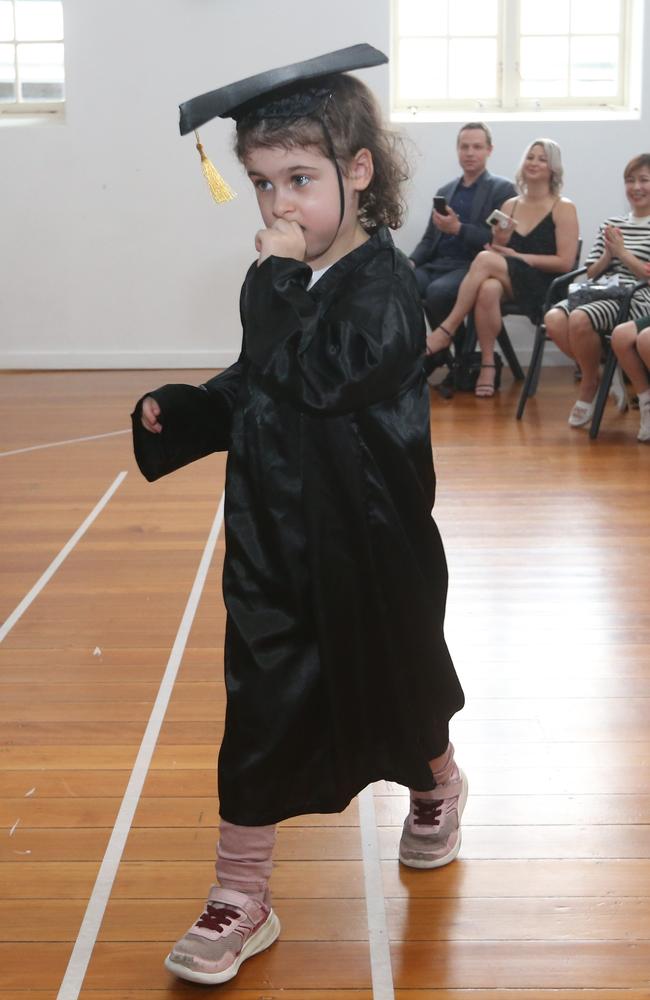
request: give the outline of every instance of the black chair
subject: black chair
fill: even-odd
[[[524,372],[517,357],[506,328],[502,323],[501,331],[496,339],[511,370],[515,380],[520,381],[524,380]],[[459,356],[468,354],[475,350],[477,339],[473,313],[472,311],[465,320],[465,330],[463,338],[462,349],[454,354],[457,361]],[[516,304],[507,302],[502,304],[502,316],[515,315],[524,315]],[[422,303],[428,326],[432,326],[426,311],[426,301],[422,298]]]
[[[550,339],[547,335],[544,320],[546,313],[558,302],[565,298],[567,289],[570,283],[587,271],[587,266],[583,266],[556,277],[551,283],[547,291],[542,309],[542,318],[536,327],[532,353],[517,409],[516,419],[521,419],[528,399],[536,393],[542,366],[545,344]]]
[[[501,348],[502,352],[515,380],[520,381],[524,380],[524,373],[504,324],[502,323],[501,329],[497,337],[497,342]],[[473,312],[467,317],[466,324],[467,332],[462,354],[470,353],[476,349],[477,337]],[[525,315],[515,303],[509,302],[503,302],[501,309],[502,317],[514,315]]]
[[[528,396],[535,393],[539,376],[539,369],[535,374],[532,391],[530,391],[530,379],[525,374],[517,356],[504,323],[502,322],[501,330],[496,338],[515,381],[525,381],[517,412],[517,419],[520,419]],[[550,286],[542,310],[542,319],[536,327],[535,339],[529,372],[535,355],[535,350],[541,343],[541,351],[539,359],[539,367],[541,367],[544,343],[547,338],[544,330],[543,337],[539,341],[540,326],[543,326],[543,317],[550,307],[549,297],[554,286],[564,280],[568,283],[573,277],[586,271],[586,267],[556,277]],[[468,354],[476,349],[477,337],[473,310],[468,316],[465,323],[466,331],[462,351],[463,355]],[[509,316],[527,316],[515,302],[504,301],[501,305],[501,314],[504,319]],[[582,239],[578,240],[575,262],[577,267],[581,254]],[[551,301],[556,302],[565,296],[560,294]]]
[[[521,419],[528,399],[536,393],[542,366],[545,343],[549,340],[544,322],[544,316],[553,305],[565,298],[568,286],[573,280],[586,272],[588,267],[583,266],[556,278],[549,287],[543,309],[543,317],[536,329],[535,339],[531,359],[518,405],[516,418]],[[603,371],[596,396],[594,413],[591,423],[589,435],[594,440],[598,434],[602,417],[618,360],[611,347],[611,334],[602,334],[601,338],[603,343],[604,361]],[[629,317],[630,305],[633,297],[639,289],[649,284],[644,280],[636,283],[629,288],[621,301],[615,325],[625,322]]]
[[[534,382],[529,376],[537,347],[540,367],[543,354],[543,346],[547,338],[545,332],[540,337],[540,327],[543,327],[543,317],[553,303],[561,299],[563,294],[557,295],[557,290],[563,282],[569,283],[572,278],[587,269],[583,268],[556,277],[549,287],[542,309],[541,319],[535,328],[535,338],[532,356],[528,371],[529,375],[525,376],[515,352],[508,333],[503,322],[497,340],[516,381],[525,381],[517,412],[517,419],[521,418],[526,399],[536,391],[539,374],[539,368],[534,369]],[[501,308],[502,317],[513,316],[526,316],[525,312],[514,302],[503,301]],[[464,351],[471,351],[475,349],[476,339],[476,332],[472,313],[467,321],[469,334]],[[577,245],[575,263],[576,269],[580,258],[583,240],[579,238]]]
[[[602,337],[604,349],[604,361],[603,370],[595,400],[595,406],[589,433],[589,437],[593,440],[597,437],[612,381],[618,361],[611,344],[611,334],[606,334]],[[617,320],[615,325],[625,322],[629,319],[629,313],[632,300],[637,291],[647,286],[648,282],[644,280],[635,283],[629,288],[621,301]]]

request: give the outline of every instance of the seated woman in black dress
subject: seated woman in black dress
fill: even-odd
[[[559,146],[551,139],[536,139],[526,150],[514,180],[520,195],[505,202],[500,210],[510,218],[494,225],[492,243],[477,255],[460,287],[454,309],[427,338],[427,354],[446,348],[461,322],[472,309],[483,362],[474,394],[482,399],[492,397],[497,387],[494,346],[502,325],[501,300],[515,302],[534,323],[539,321],[547,288],[555,276],[568,271],[574,266],[578,242],[578,222],[575,207],[568,199],[560,197],[563,173]]]

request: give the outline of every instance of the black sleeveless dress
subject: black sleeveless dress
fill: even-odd
[[[538,323],[542,317],[542,308],[549,285],[557,275],[551,272],[542,271],[529,265],[520,259],[507,257],[506,262],[514,296],[513,300],[533,323]],[[517,252],[530,254],[553,255],[557,252],[556,244],[555,225],[551,211],[524,237],[515,231],[510,239],[509,246]]]

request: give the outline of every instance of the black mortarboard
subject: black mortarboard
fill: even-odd
[[[206,156],[196,130],[205,123],[217,117],[232,118],[238,123],[250,113],[261,119],[269,117],[283,118],[288,120],[305,117],[320,118],[337,172],[341,202],[341,219],[343,215],[343,186],[330,135],[320,113],[326,105],[328,98],[327,80],[333,75],[387,63],[386,55],[368,44],[361,43],[297,63],[265,71],[188,100],[180,105],[180,131],[182,136],[194,130],[205,176],[215,200],[219,202],[228,200],[235,195]]]
[[[290,92],[300,89],[303,84],[314,85],[318,78],[386,63],[388,59],[382,52],[365,43],[355,45],[297,63],[269,70],[241,80],[188,100],[180,105],[180,131],[182,135],[198,128],[215,117],[232,118],[238,121],[248,113]]]

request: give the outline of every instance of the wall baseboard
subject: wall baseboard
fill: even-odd
[[[103,351],[0,351],[0,368],[4,370],[104,370],[129,369],[221,369],[229,366],[237,360],[238,352],[225,350],[217,351],[123,351],[119,352]]]
[[[575,364],[553,344],[547,343],[544,350],[543,367],[567,366],[573,366]],[[517,339],[515,335],[511,337],[514,349],[521,364],[525,367],[529,364],[532,354],[532,344],[527,343],[524,347]],[[497,343],[496,349],[502,353]]]
[[[222,369],[234,363],[239,355],[234,351],[179,351],[87,352],[63,351],[59,352],[35,351],[0,351],[0,370],[67,370],[170,369]],[[545,349],[544,364],[550,366],[572,364],[557,348],[549,344]],[[532,347],[528,344],[521,345],[513,334],[513,345],[522,364],[527,365],[530,359]]]

